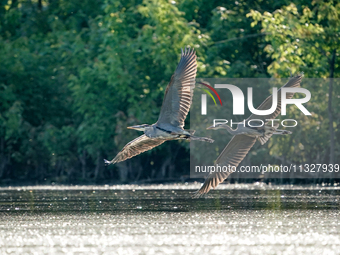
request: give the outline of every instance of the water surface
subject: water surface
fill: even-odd
[[[339,219],[340,199],[340,187],[314,186],[270,186],[263,184],[241,185],[220,185],[218,190],[214,190],[201,199],[192,199],[191,195],[200,185],[181,185],[157,185],[139,186],[133,185],[111,186],[48,186],[0,188],[0,254],[215,254],[340,254],[340,223]]]

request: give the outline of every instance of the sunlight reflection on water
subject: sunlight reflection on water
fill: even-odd
[[[0,254],[182,254],[280,254],[337,254],[340,248],[340,232],[339,209],[340,189],[336,187],[308,186],[270,186],[261,184],[255,185],[221,185],[220,189],[210,192],[206,197],[199,199],[191,199],[190,195],[199,185],[181,185],[158,185],[138,186],[134,185],[114,186],[53,186],[0,188]]]

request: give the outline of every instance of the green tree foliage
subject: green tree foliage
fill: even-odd
[[[243,0],[232,2],[200,0],[161,1],[151,0],[132,0],[72,1],[50,0],[42,1],[0,0],[0,183],[22,182],[41,183],[129,182],[143,179],[172,178],[187,174],[189,161],[188,142],[170,142],[123,163],[104,168],[103,158],[111,158],[128,142],[140,133],[126,129],[126,126],[145,123],[154,123],[157,119],[166,86],[179,61],[180,49],[186,46],[195,47],[198,57],[198,77],[252,77],[287,76],[288,66],[293,71],[304,71],[308,77],[329,77],[329,59],[338,44],[338,6],[331,2],[318,1],[313,6],[307,1],[301,1],[304,9],[299,10],[287,1],[255,1]],[[299,141],[305,149],[324,145],[327,135],[324,125],[318,126],[322,132],[313,130],[314,123],[307,132],[318,132],[308,144],[306,139]],[[272,146],[263,148],[263,155],[277,155],[278,148]],[[328,107],[320,96],[317,101],[325,113]],[[293,30],[306,35],[297,42]],[[325,115],[313,116],[313,122],[318,124]],[[291,145],[284,150],[292,154],[296,152]],[[339,112],[334,111],[334,124],[339,118]],[[282,26],[287,23],[292,27],[289,31]],[[335,137],[340,134],[335,126]],[[272,16],[278,17],[273,24]],[[337,58],[334,67],[338,68]],[[334,71],[334,77],[340,75]]]
[[[305,84],[307,88],[313,91],[313,97],[309,105],[309,109],[313,111],[312,117],[306,119],[297,115],[293,116],[301,122],[306,124],[300,134],[296,134],[289,138],[281,138],[286,143],[277,143],[275,154],[279,151],[284,151],[286,155],[291,155],[302,156],[303,159],[309,162],[316,158],[321,159],[325,162],[334,163],[335,159],[339,157],[339,151],[340,145],[338,142],[340,133],[338,124],[340,116],[339,108],[332,103],[334,101],[339,106],[338,101],[338,97],[340,90],[338,86],[333,87],[333,78],[340,76],[335,70],[339,70],[340,21],[340,4],[332,1],[325,1],[317,0],[308,5],[303,5],[299,8],[293,3],[271,12],[267,12],[261,13],[253,9],[247,16],[253,18],[252,27],[261,22],[262,32],[266,34],[267,43],[265,50],[273,60],[268,67],[268,72],[275,76],[281,76],[289,73],[304,72],[305,76],[311,78],[315,77],[330,78],[329,82],[324,82],[318,86],[312,83]],[[292,145],[285,150],[280,145],[289,144],[287,140],[294,138]],[[298,144],[301,149],[302,147],[304,152],[296,153],[297,151],[293,144]],[[327,124],[329,130],[327,133]],[[328,101],[328,105],[324,103]],[[321,149],[314,149],[317,147]]]

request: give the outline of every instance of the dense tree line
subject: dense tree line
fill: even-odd
[[[112,158],[126,143],[136,136],[137,132],[126,130],[125,126],[143,123],[154,123],[157,119],[166,86],[178,62],[180,49],[187,45],[195,47],[198,57],[198,77],[289,77],[290,73],[304,72],[306,78],[336,78],[340,76],[339,68],[340,4],[335,1],[299,1],[294,4],[285,0],[228,1],[186,0],[173,1],[163,0],[132,0],[72,1],[50,0],[42,1],[0,0],[0,184],[21,183],[115,183],[130,182],[149,179],[177,178],[188,173],[189,157],[188,142],[172,142],[112,167],[104,167],[103,158]],[[315,113],[301,132],[292,136],[275,138],[286,143],[267,143],[261,160],[276,160],[293,159],[296,163],[309,161],[316,158],[322,163],[336,162],[339,157],[339,121],[340,117],[339,100],[340,88],[329,81],[327,86],[313,87],[314,104],[310,106]],[[320,96],[327,94],[328,98]]]

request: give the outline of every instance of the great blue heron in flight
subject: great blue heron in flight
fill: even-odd
[[[125,145],[125,147],[119,152],[115,158],[110,161],[104,160],[106,164],[112,164],[120,162],[135,156],[141,153],[149,150],[169,140],[185,139],[188,140],[196,140],[209,142],[213,142],[211,138],[193,136],[194,132],[193,130],[183,130],[185,119],[188,113],[192,102],[193,92],[195,85],[195,79],[197,70],[196,55],[194,50],[186,47],[183,53],[181,50],[181,58],[176,70],[167,86],[164,97],[163,102],[158,120],[155,124],[150,125],[146,124],[128,127],[130,129],[134,129],[140,131],[144,131],[144,134]]]
[[[224,181],[232,172],[230,169],[235,169],[244,158],[258,139],[263,146],[273,134],[278,134],[282,135],[287,134],[291,134],[291,132],[286,130],[279,130],[277,124],[273,124],[272,120],[270,126],[267,120],[276,118],[279,114],[281,110],[281,88],[277,92],[278,101],[276,110],[272,113],[264,116],[253,114],[245,121],[246,125],[240,122],[235,130],[226,124],[219,124],[206,128],[215,130],[220,129],[226,129],[230,134],[234,135],[230,141],[215,161],[215,165],[226,166],[229,171],[221,172],[210,172],[201,188],[195,193],[194,197],[198,197],[208,192],[211,188],[215,188],[220,183]],[[297,76],[292,78],[282,87],[299,87],[302,79],[302,75]],[[269,96],[256,110],[268,110],[272,105],[272,96]],[[261,127],[251,127],[247,124],[249,120],[254,120],[256,119],[262,120],[265,124]],[[293,97],[294,93],[287,93],[285,98],[290,99]]]

